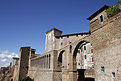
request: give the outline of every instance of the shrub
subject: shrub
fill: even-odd
[[[28,75],[27,77],[21,80],[22,81],[33,81],[35,80],[31,79]]]
[[[109,7],[106,11],[108,17],[114,16],[116,14],[120,11],[119,6],[121,3],[121,1],[120,1],[114,6]]]

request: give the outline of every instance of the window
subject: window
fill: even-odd
[[[62,41],[61,44],[62,45],[63,45]]]
[[[84,50],[86,50],[86,46],[84,46]]]
[[[91,49],[91,53],[93,53],[93,49]]]
[[[85,60],[87,58],[85,54]]]
[[[100,23],[103,24],[104,20],[104,18],[102,14],[100,17]]]
[[[70,53],[72,53],[72,46],[70,44]]]

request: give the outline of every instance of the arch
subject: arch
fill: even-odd
[[[63,57],[62,56],[65,51],[66,50],[63,50],[59,53],[58,58],[58,63],[57,61],[58,65],[57,67],[59,68],[57,69],[61,71],[61,69],[63,66],[62,67],[62,62],[63,58],[62,60]]]
[[[86,81],[90,81],[90,79],[89,78],[85,78],[85,74],[84,75],[85,71],[87,71],[88,68],[90,70],[87,65],[87,64],[84,63],[88,62],[89,63],[88,61],[87,58],[90,58],[90,57],[87,57],[87,55],[89,56],[87,52],[91,48],[88,48],[88,50],[87,50],[87,48],[84,47],[89,44],[90,45],[90,42],[89,41],[83,40],[77,43],[77,45],[75,47],[74,51],[73,51],[73,70],[76,71],[78,75],[74,75],[79,77],[77,77],[77,81],[83,81],[85,79]],[[82,59],[82,62],[79,62],[79,61],[77,62],[77,58],[76,58],[77,57],[77,54],[81,54],[81,59]],[[82,52],[82,50],[85,50],[86,51],[86,53],[85,52],[84,53]],[[80,63],[82,63],[81,66],[80,66]],[[77,67],[77,66],[80,66],[80,67]],[[91,81],[94,81],[94,80],[91,80]],[[79,64],[77,65],[78,62]],[[85,54],[87,54],[86,56]],[[86,62],[83,62],[86,61]],[[80,52],[81,51],[81,53]],[[91,50],[90,51],[91,51]],[[83,54],[82,53],[83,53]],[[89,53],[90,54],[90,53]],[[91,69],[92,70],[92,69]],[[88,79],[89,79],[89,80]]]
[[[59,54],[58,58],[58,62],[61,62],[62,64],[62,55],[65,51],[66,50],[62,50]]]
[[[73,58],[76,58],[79,47],[80,48],[84,45],[90,42],[87,42],[89,41],[83,40],[79,42],[76,46],[73,53]]]

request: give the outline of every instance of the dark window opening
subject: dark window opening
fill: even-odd
[[[85,54],[85,59],[87,59],[86,55]]]
[[[86,46],[84,46],[84,50],[86,50]]]
[[[28,70],[28,66],[26,66],[27,71]]]
[[[63,45],[62,41],[61,44],[62,45]]]
[[[103,16],[102,14],[100,17],[100,22],[102,23],[104,21]]]
[[[72,46],[70,44],[70,53],[72,53]]]

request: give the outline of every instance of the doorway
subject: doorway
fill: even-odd
[[[86,69],[77,69],[78,75],[77,81],[95,81],[95,79],[93,78],[85,78],[85,77],[84,73]]]

